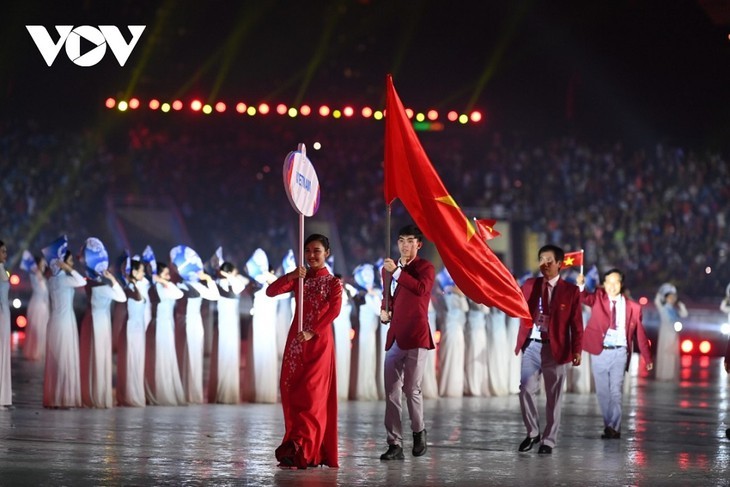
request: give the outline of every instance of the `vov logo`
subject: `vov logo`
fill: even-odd
[[[64,44],[67,56],[74,64],[84,67],[94,66],[104,57],[108,45],[120,65],[124,66],[146,27],[142,25],[131,25],[127,26],[132,36],[131,42],[127,43],[117,26],[109,25],[101,25],[97,28],[89,25],[83,25],[76,27],[69,25],[56,25],[55,28],[59,36],[58,42],[54,42],[45,27],[40,25],[25,25],[27,29],[48,66],[52,65]],[[81,49],[81,38],[96,46],[82,54]]]

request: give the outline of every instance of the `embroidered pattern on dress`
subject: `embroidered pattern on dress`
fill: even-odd
[[[319,317],[325,309],[327,304],[334,276],[328,274],[321,276],[315,276],[310,278],[306,278],[304,282],[303,317],[303,330],[312,331]],[[296,339],[296,332],[290,341],[284,357],[283,363],[287,364],[288,373],[284,382],[284,387],[290,388],[294,379],[302,365],[302,360],[303,344]],[[294,328],[298,325],[294,321],[291,326]]]

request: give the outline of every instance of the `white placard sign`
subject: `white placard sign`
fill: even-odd
[[[283,173],[285,191],[290,202],[296,211],[304,216],[311,217],[317,212],[320,201],[320,188],[316,172],[311,162],[306,155],[306,151],[303,144],[299,144],[299,150],[290,152],[285,159]]]

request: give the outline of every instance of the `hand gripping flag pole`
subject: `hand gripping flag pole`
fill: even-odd
[[[311,162],[307,157],[305,145],[300,143],[296,151],[290,152],[285,158],[283,170],[283,179],[285,191],[289,200],[299,217],[298,266],[304,266],[304,217],[314,215],[318,209],[320,201],[320,188],[316,172]],[[298,318],[297,326],[300,333],[303,329],[303,302],[304,278],[300,277],[298,281],[298,289],[296,306]]]

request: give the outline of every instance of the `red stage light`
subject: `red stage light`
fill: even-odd
[[[641,296],[639,300],[639,304],[643,306],[648,304],[648,298],[644,296]]]
[[[411,119],[413,118],[414,112],[412,109],[408,108],[406,108],[405,111],[408,118]]]
[[[324,105],[322,106],[321,106],[319,110],[319,114],[324,117],[328,116],[330,113],[330,109],[328,106]]]
[[[711,350],[712,347],[710,342],[706,340],[703,340],[699,345],[699,351],[703,354],[708,354]]]
[[[343,113],[345,117],[352,117],[354,113],[354,109],[350,106],[347,106],[343,109]]]
[[[149,103],[149,108],[153,110],[158,110],[156,109],[160,108],[160,102],[156,99],[152,99]]]
[[[27,326],[27,319],[25,316],[21,315],[19,315],[16,319],[16,325],[21,329]]]
[[[310,106],[306,105],[302,105],[299,111],[302,116],[306,116],[310,115],[312,111]]]
[[[694,347],[694,345],[692,341],[688,339],[686,339],[681,342],[681,351],[688,354],[691,353]]]
[[[182,101],[178,100],[175,100],[172,104],[173,111],[174,110],[178,111],[181,110],[183,108],[183,104]]]
[[[115,99],[110,97],[111,98],[107,98],[105,102],[105,106],[110,109],[114,108],[116,104],[116,100]]]
[[[288,109],[286,105],[284,104],[278,104],[276,108],[277,113],[280,115],[284,115],[286,114]]]
[[[190,107],[193,111],[199,111],[201,110],[203,105],[201,101],[196,99],[191,102]]]
[[[478,111],[473,111],[470,116],[470,118],[472,122],[477,123],[481,121],[482,119],[482,114]]]
[[[363,117],[366,118],[368,118],[372,116],[373,114],[373,110],[369,107],[364,107],[361,112]]]
[[[238,102],[236,106],[236,110],[237,112],[242,114],[246,112],[246,108],[247,108],[246,104],[242,102]]]
[[[16,274],[12,274],[9,279],[10,284],[13,285],[18,285],[20,282],[20,277]]]
[[[447,117],[449,121],[454,122],[458,120],[458,113],[455,111],[450,111],[449,113],[448,111]]]
[[[215,110],[220,113],[225,112],[226,108],[226,104],[223,102],[217,102],[215,105]]]
[[[269,113],[270,112],[270,108],[268,104],[264,103],[261,103],[259,106],[258,111],[263,115],[265,115]]]
[[[438,113],[436,110],[432,109],[427,112],[427,118],[432,121],[434,121],[438,119]]]
[[[131,109],[135,109],[139,108],[140,104],[140,103],[139,99],[135,98],[133,98],[129,100],[129,108]]]

